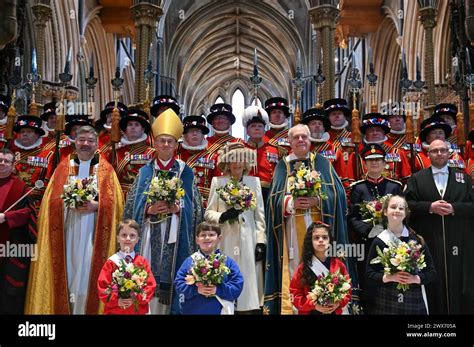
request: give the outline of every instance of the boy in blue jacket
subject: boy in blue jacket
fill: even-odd
[[[182,314],[213,314],[217,315],[234,313],[234,303],[242,292],[244,280],[238,266],[230,257],[226,257],[225,264],[229,269],[230,273],[226,274],[222,283],[217,285],[206,286],[199,282],[195,282],[190,272],[195,259],[204,257],[208,258],[212,253],[220,253],[217,247],[222,238],[220,226],[203,222],[197,226],[196,235],[196,243],[199,247],[199,250],[185,260],[178,271],[175,280],[175,287],[178,294]]]

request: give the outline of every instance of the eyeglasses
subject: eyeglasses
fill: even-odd
[[[445,148],[440,148],[442,149],[434,149],[429,151],[430,153],[435,154],[444,154],[448,153],[449,150]]]
[[[119,235],[120,239],[125,240],[128,238],[132,241],[136,240],[138,237],[138,235],[131,235],[125,234],[121,234]]]
[[[14,162],[11,160],[9,160],[5,158],[4,160],[4,158],[0,158],[0,163],[12,164]]]

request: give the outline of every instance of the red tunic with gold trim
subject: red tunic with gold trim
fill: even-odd
[[[340,178],[344,186],[347,190],[352,182],[356,179],[353,167],[350,162],[355,147],[352,141],[352,136],[351,132],[345,129],[335,129],[331,128],[328,132],[330,136],[329,142],[331,143],[334,149],[336,159],[333,163],[334,168],[336,172]]]
[[[385,167],[382,173],[383,176],[392,179],[405,183],[411,175],[411,170],[408,156],[406,151],[401,148],[394,148],[390,149],[385,142],[381,146],[386,152],[385,163]],[[359,163],[359,173],[358,177],[362,177],[367,174],[367,172],[363,164],[363,161],[360,155],[357,156]],[[351,160],[353,167],[353,172],[356,172],[355,163],[355,154],[352,154]],[[364,143],[361,143],[358,148],[358,153],[361,153],[365,145]]]
[[[260,142],[258,149],[255,143],[250,141],[243,143],[246,147],[256,151],[256,156],[257,160],[256,167],[252,167],[249,173],[250,176],[259,177],[261,184],[262,188],[270,188],[271,183],[273,175],[275,168],[279,161],[279,153],[278,148],[268,143]]]
[[[176,158],[185,162],[192,170],[194,174],[194,182],[198,188],[202,198],[203,206],[207,208],[207,203],[209,195],[211,181],[215,174],[218,173],[217,166],[218,155],[216,150],[212,152],[208,150],[209,146],[201,150],[192,150],[184,148],[183,143],[180,142],[176,154]]]
[[[473,159],[474,159],[474,143],[473,143],[469,140],[466,141],[465,149],[465,153],[464,157],[466,160]]]
[[[208,144],[208,145],[207,149],[210,154],[218,153],[219,149],[229,142],[243,142],[243,140],[239,138],[233,137],[234,136],[228,134],[224,135],[218,135],[216,134],[212,136],[207,138]],[[220,176],[224,174],[219,170],[218,170],[216,165],[216,168],[214,174],[216,176]]]
[[[99,151],[103,147],[107,145],[110,145],[110,131],[104,128],[104,129],[100,131],[98,138],[98,147]]]
[[[5,138],[5,134],[6,124],[2,124],[1,126],[0,124],[0,149],[5,147],[7,140]]]
[[[279,157],[280,160],[291,152],[291,147],[288,138],[288,133],[289,129],[286,128],[282,130],[276,129],[270,128],[272,129],[267,130],[263,138],[264,142],[269,144],[278,149]]]
[[[15,140],[10,150],[14,153],[15,161],[16,177],[24,181],[27,186],[34,187],[36,180],[43,180],[46,186],[40,189],[36,189],[29,195],[34,204],[35,208],[39,211],[39,207],[47,184],[46,178],[51,176],[54,169],[53,167],[54,155],[55,151],[54,142],[49,141],[29,150],[22,149],[17,146],[17,140]]]
[[[406,143],[406,135],[405,133],[401,134],[397,134],[390,132],[386,135],[387,137],[387,141],[386,139],[385,143],[391,152],[392,149],[397,149],[404,146]]]
[[[125,199],[126,199],[128,191],[131,187],[140,169],[152,159],[154,158],[155,153],[155,149],[146,144],[146,141],[142,141],[134,144],[130,144],[123,146],[118,146],[116,158],[113,166],[115,170],[121,186]]]
[[[332,164],[346,189],[350,186],[351,181],[354,175],[349,173],[349,167],[345,164],[343,152],[341,149],[336,149],[333,144],[330,140],[322,142],[311,142],[311,152],[320,154],[328,160]]]

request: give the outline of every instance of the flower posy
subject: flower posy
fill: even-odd
[[[170,172],[163,171],[159,171],[157,176],[153,177],[150,183],[149,189],[143,193],[147,197],[146,202],[150,204],[155,203],[159,201],[164,201],[169,205],[173,205],[178,203],[181,198],[185,196],[185,192],[181,185],[182,183],[181,179],[175,176],[171,177]],[[158,219],[161,219],[165,216],[159,216]]]
[[[389,275],[402,271],[407,272],[414,275],[420,272],[426,265],[424,252],[421,244],[414,240],[404,242],[398,239],[394,239],[389,242],[388,247],[384,247],[383,252],[377,245],[376,249],[378,256],[370,261],[371,264],[381,264],[384,268],[384,274]],[[404,291],[410,288],[408,284],[402,284],[398,283],[397,289]]]
[[[185,279],[185,280],[188,285],[192,285],[196,283],[201,283],[206,286],[213,285],[217,285],[222,283],[224,279],[225,275],[230,273],[230,269],[225,265],[226,256],[220,253],[212,253],[208,258],[201,256],[195,256],[193,259],[193,263]]]
[[[241,210],[245,211],[251,209],[256,209],[256,200],[254,192],[250,188],[244,184],[237,181],[233,179],[229,179],[231,180],[225,185],[216,189],[216,192],[221,200],[223,200],[226,206],[235,208],[237,210]]]
[[[365,201],[360,204],[360,213],[362,217],[363,222],[370,223],[373,225],[382,224],[382,213],[383,205],[387,198],[391,197],[391,194],[387,194],[387,195],[380,197],[373,201],[367,202]]]
[[[73,208],[77,208],[90,201],[93,201],[97,196],[97,182],[94,177],[90,177],[82,179],[74,179],[70,177],[67,184],[64,187],[64,192],[61,196],[65,203],[66,207]]]
[[[303,197],[314,197],[318,196],[322,199],[327,199],[326,195],[321,189],[322,185],[321,181],[320,172],[307,168],[303,162],[292,174],[288,179],[287,188],[290,193],[294,198]]]
[[[340,302],[345,299],[347,295],[350,295],[350,291],[352,287],[351,280],[348,275],[343,275],[338,270],[334,273],[328,272],[326,276],[319,275],[307,296],[308,299],[315,304],[326,306]]]
[[[138,296],[142,295],[142,300],[146,300],[146,294],[144,291],[148,277],[147,271],[142,267],[135,266],[133,263],[127,263],[122,259],[118,268],[112,273],[112,284],[105,290],[104,294],[108,294],[107,301],[109,301],[113,293],[118,294],[119,298],[125,299],[128,298],[132,298],[136,312],[139,305]]]

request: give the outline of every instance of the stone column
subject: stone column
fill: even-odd
[[[134,0],[134,4],[131,8],[132,14],[132,19],[135,23],[136,31],[136,44],[135,67],[135,85],[134,104],[140,104],[145,100],[146,88],[144,76],[144,73],[146,69],[150,44],[153,40],[154,34],[158,23],[163,13],[158,1],[148,0],[149,1]]]
[[[425,72],[424,76],[426,83],[428,93],[427,94],[427,101],[429,107],[433,107],[436,103],[435,85],[434,76],[434,53],[433,32],[433,28],[437,25],[436,18],[437,10],[432,7],[426,7],[420,9],[420,20],[425,30],[425,37],[424,41],[425,51],[424,62]]]
[[[322,89],[322,95],[323,101],[334,98],[335,94],[335,71],[334,52],[335,48],[334,44],[335,40],[334,32],[335,34],[336,25],[340,11],[336,6],[324,4],[310,8],[309,11],[310,17],[315,29],[316,30],[321,33],[320,43],[323,51],[322,64],[322,70],[326,80]]]
[[[45,60],[45,35],[46,25],[48,21],[52,18],[52,10],[50,6],[50,0],[35,0],[35,4],[31,7],[35,17],[35,24],[36,38],[35,43],[37,59],[37,68],[38,72],[41,76],[38,87],[35,93],[35,102],[42,105],[42,81],[45,75],[45,68],[44,64]]]

